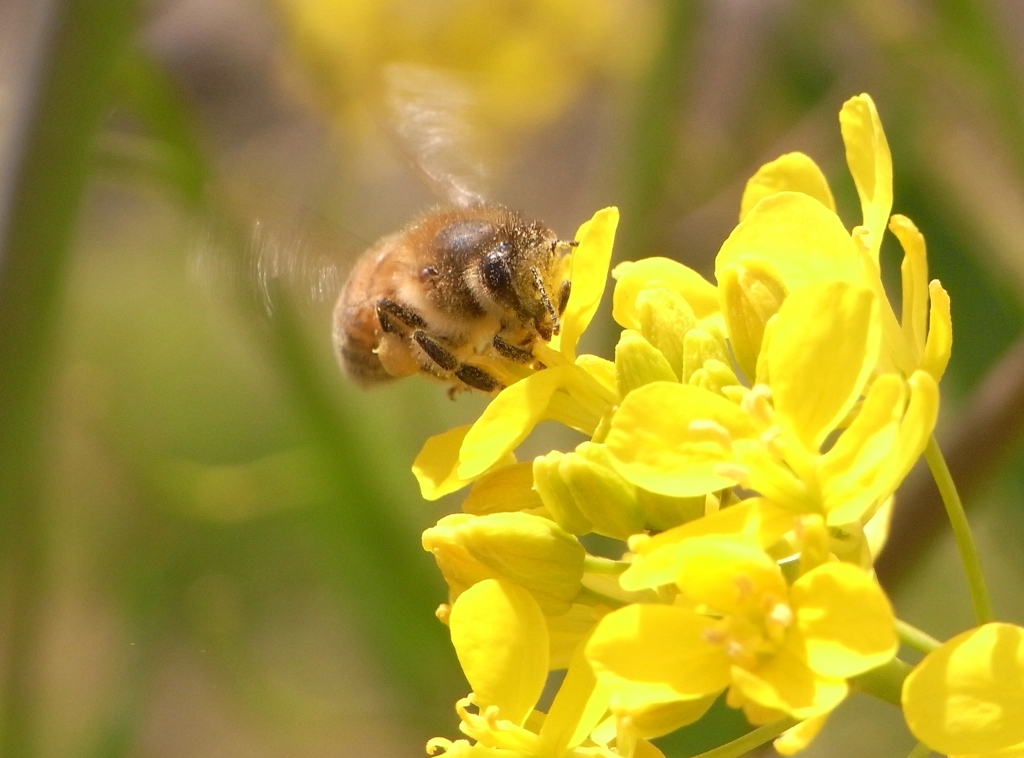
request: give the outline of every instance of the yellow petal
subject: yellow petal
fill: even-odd
[[[787,587],[780,568],[761,548],[746,541],[726,536],[710,535],[687,540],[676,548],[677,572],[676,582],[683,594],[693,601],[727,613],[740,613],[757,604],[762,597],[785,598]]]
[[[522,462],[494,469],[477,480],[462,504],[463,512],[478,515],[484,515],[488,513],[522,511],[540,508],[543,504],[533,487],[533,464],[529,462]]]
[[[807,660],[809,667],[823,677],[844,679],[852,677],[888,662],[895,655],[898,645],[893,612],[890,603],[876,581],[864,570],[852,564],[833,562],[818,567],[799,578],[792,586],[790,596],[796,619],[805,640]]]
[[[849,99],[840,110],[840,125],[846,149],[847,162],[854,180],[862,207],[863,223],[870,234],[868,247],[876,267],[882,238],[891,211],[893,199],[892,160],[887,141],[873,100],[866,93]]]
[[[541,420],[545,419],[553,394],[568,381],[570,372],[580,370],[572,364],[539,371],[504,389],[492,400],[478,420],[466,431],[459,453],[459,462],[454,475],[464,483],[478,477],[512,452]]]
[[[552,342],[554,347],[573,359],[578,340],[590,323],[602,298],[607,281],[615,234],[619,218],[618,208],[610,207],[597,212],[592,219],[584,224],[577,233],[578,246],[573,255],[571,292],[569,300],[561,319],[561,333]]]
[[[806,748],[823,727],[829,716],[830,712],[803,721],[785,732],[773,742],[773,747],[779,754],[787,756],[792,755]]]
[[[901,327],[914,359],[919,361],[924,351],[927,325],[928,305],[928,267],[924,237],[910,219],[899,214],[894,214],[889,221],[889,228],[898,239],[904,251],[904,257],[901,266],[902,290],[902,304]]]
[[[672,606],[635,604],[615,611],[602,619],[586,647],[586,655],[598,677],[609,684],[613,693],[620,682],[633,689],[635,699],[641,697],[634,688],[647,685],[650,702],[661,703],[674,699],[692,699],[701,698],[721,691],[729,682],[729,660],[720,646],[710,644],[704,637],[713,622],[687,609]]]
[[[830,210],[835,212],[835,203],[827,181],[821,170],[813,160],[804,153],[793,152],[784,155],[760,167],[753,177],[747,182],[741,202],[740,221],[763,198],[782,191],[800,192],[816,199]]]
[[[761,498],[752,498],[649,538],[631,541],[630,546],[635,553],[634,562],[620,577],[620,584],[625,590],[634,591],[673,584],[679,574],[679,547],[693,538],[714,534],[742,538],[763,549],[772,545],[794,526],[794,516],[792,512]]]
[[[660,702],[654,698],[652,688],[648,686],[631,686],[627,683],[619,683],[615,689],[611,704],[612,713],[618,718],[624,720],[632,734],[648,739],[652,739],[668,734],[697,721],[707,712],[716,698],[715,694],[695,699],[682,699],[670,696],[665,702]]]
[[[414,474],[420,486],[422,497],[427,500],[434,500],[456,491],[470,483],[474,478],[463,478],[458,475],[459,459],[459,451],[471,426],[467,425],[455,428],[429,438],[416,458],[412,468]],[[510,448],[493,458],[490,462],[480,473],[489,469],[496,469],[516,462]]]
[[[897,374],[884,374],[874,381],[859,411],[853,421],[842,433],[835,444],[821,459],[820,473],[823,506],[831,525],[851,523],[858,520],[882,498],[888,496],[889,478],[882,475],[882,470],[888,467],[896,451],[900,419],[903,413],[905,398],[904,382]]]
[[[603,718],[608,709],[609,701],[609,691],[605,685],[599,684],[584,653],[585,645],[580,644],[547,714],[539,733],[541,747],[539,753],[545,756],[561,756],[566,748],[574,748],[584,740]]]
[[[923,357],[920,364],[921,368],[929,372],[937,382],[941,379],[950,358],[952,346],[952,330],[949,295],[943,288],[938,280],[934,280],[929,284],[930,305],[928,334]]]
[[[662,494],[681,497],[705,494],[734,485],[735,481],[715,472],[715,465],[730,460],[730,443],[735,438],[753,436],[754,430],[748,417],[740,408],[723,397],[698,387],[666,382],[654,382],[631,392],[624,400],[615,414],[605,443],[613,465],[625,479],[640,487]]]
[[[497,706],[501,717],[521,726],[540,697],[548,672],[548,640],[543,613],[529,592],[510,582],[495,580],[485,580],[468,589],[453,604],[449,621],[453,645],[481,711],[492,705]]]
[[[956,636],[931,653],[908,675],[903,685],[902,700],[905,719],[913,735],[934,750],[946,754],[988,753],[1024,743],[1024,628],[1007,623],[991,623]]]
[[[878,492],[892,493],[907,475],[923,452],[931,436],[935,426],[939,409],[940,395],[937,382],[929,372],[919,369],[906,381],[910,391],[910,400],[899,426],[898,439],[893,455],[889,458],[881,479],[875,484]]]
[[[845,680],[824,678],[815,674],[808,665],[800,636],[796,630],[790,630],[784,646],[763,664],[752,670],[734,667],[732,672],[733,682],[743,695],[764,708],[787,713],[796,718],[810,718],[832,710],[845,698],[849,689]]]
[[[653,257],[634,262],[623,262],[612,271],[616,282],[613,299],[613,319],[623,327],[640,331],[643,327],[641,315],[636,308],[639,294],[645,290],[662,289],[682,296],[689,305],[698,321],[718,311],[718,295],[716,287],[693,270],[674,260],[658,257]]]
[[[768,382],[772,389],[775,409],[781,422],[794,432],[808,450],[817,451],[826,437],[853,407],[876,364],[882,340],[874,295],[866,288],[839,281],[830,281],[792,293],[783,304],[773,323],[767,354]]]
[[[576,364],[592,377],[611,395],[616,395],[616,368],[614,362],[598,356],[587,354],[582,354],[576,358]]]
[[[863,278],[859,254],[849,234],[839,218],[819,202],[806,194],[786,191],[767,197],[755,206],[732,232],[721,248],[716,259],[716,278],[727,265],[743,264],[748,258],[768,260],[789,292],[793,292],[813,282],[832,280],[860,282]]]
[[[549,664],[551,670],[563,670],[568,668],[581,641],[589,637],[602,615],[591,606],[582,604],[574,604],[567,613],[547,617],[547,623],[551,650]]]

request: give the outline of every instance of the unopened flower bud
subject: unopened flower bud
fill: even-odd
[[[721,395],[725,387],[733,387],[739,385],[739,379],[728,365],[717,359],[710,359],[705,361],[704,365],[690,376],[689,384],[703,387]]]
[[[624,330],[615,351],[616,377],[619,396],[624,397],[628,392],[655,381],[678,381],[676,374],[668,360],[663,354],[638,332],[631,330]]]
[[[705,496],[689,497],[674,497],[651,492],[638,487],[637,494],[638,504],[644,515],[645,523],[648,528],[658,531],[664,531],[704,516],[705,504]]]
[[[681,294],[661,288],[652,288],[640,292],[636,301],[637,314],[640,319],[640,333],[666,357],[677,378],[682,374],[684,355],[684,338],[687,332],[697,326],[698,320],[691,306]]]
[[[454,514],[443,518],[433,527],[424,531],[422,539],[424,549],[433,554],[450,589],[451,600],[477,582],[491,578],[510,580],[529,591],[546,614],[556,615],[568,611],[581,588],[585,551],[575,538],[548,519],[524,513],[496,513],[487,515]]]
[[[694,383],[691,376],[696,372],[705,368],[708,361],[716,361],[727,368],[730,360],[728,349],[723,335],[714,333],[703,328],[696,328],[688,332],[684,341],[684,366],[682,378],[683,383]],[[738,384],[738,380],[734,379],[731,383]]]
[[[719,272],[719,288],[722,312],[725,318],[734,355],[737,363],[750,381],[754,379],[766,323],[779,309],[787,293],[785,286],[768,263],[758,259],[752,259],[739,264],[727,266]]]
[[[637,488],[621,477],[612,467],[604,446],[587,441],[578,446],[576,452],[566,455],[559,467],[559,472],[580,509],[593,524],[592,531],[610,537],[623,540],[644,530],[645,517],[637,498]]]
[[[566,454],[559,451],[552,451],[546,455],[537,457],[533,463],[534,488],[554,521],[569,533],[579,535],[590,533],[593,525],[580,508],[559,471],[559,467]]]

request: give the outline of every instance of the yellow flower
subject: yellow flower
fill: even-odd
[[[497,513],[479,516],[463,513],[446,516],[421,536],[424,549],[433,554],[450,589],[450,600],[454,600],[467,589],[483,579],[498,578],[511,581],[528,590],[548,614],[566,613],[581,589],[585,552],[579,541],[550,520],[525,513]]]
[[[723,245],[716,259],[716,277],[720,283],[737,275],[729,270],[766,266],[789,293],[814,282],[840,280],[865,286],[875,293],[880,306],[877,318],[882,330],[884,347],[879,356],[879,370],[899,372],[907,378],[917,369],[925,370],[939,382],[948,362],[952,338],[948,296],[937,280],[928,283],[924,238],[908,218],[890,214],[893,200],[891,155],[874,102],[865,93],[847,101],[839,114],[848,163],[862,205],[863,223],[849,234],[835,212],[834,200],[822,173],[810,158],[800,153],[790,153],[762,167],[748,183],[741,206],[741,221]],[[883,290],[880,274],[879,251],[887,224],[903,247],[902,318],[898,320]]]
[[[904,681],[902,696],[904,715],[911,732],[922,742],[937,752],[963,758],[970,756],[1024,756],[1024,628],[1006,623],[991,623],[955,636],[925,657]]]
[[[888,662],[898,648],[892,611],[884,594],[867,572],[849,564],[831,562],[812,569],[788,586],[778,565],[758,547],[743,539],[711,535],[686,540],[671,551],[678,597],[672,605],[636,604],[612,612],[599,623],[585,651],[600,680],[610,689],[613,704],[620,691],[633,703],[700,702],[728,689],[728,703],[742,708],[753,723],[767,723],[788,715],[801,719],[813,718],[832,710],[848,693],[847,679]]]
[[[602,417],[617,400],[614,389],[608,386],[599,362],[588,356],[576,357],[576,344],[595,314],[604,291],[618,217],[618,209],[608,208],[599,212],[577,232],[578,247],[573,255],[572,290],[562,321],[562,330],[548,346],[539,345],[535,352],[548,367],[508,386],[497,395],[473,425],[454,429],[428,440],[413,466],[423,497],[432,500],[459,489],[485,474],[512,461],[511,453],[543,419],[553,419],[592,436]]]
[[[701,495],[741,484],[794,513],[822,513],[830,526],[849,524],[870,516],[890,496],[922,452],[936,420],[939,394],[933,377],[925,371],[916,371],[906,383],[896,375],[883,375],[870,382],[880,346],[876,299],[870,289],[841,280],[812,283],[788,296],[770,324],[758,362],[758,384],[744,394],[740,404],[700,387],[664,382],[650,383],[626,395],[614,416],[604,442],[612,464],[627,481],[654,492],[677,497]]]
[[[426,745],[430,755],[442,750],[446,755],[503,758],[569,758],[585,756],[655,758],[662,753],[644,741],[626,740],[612,748],[607,741],[596,742],[591,735],[608,714],[608,692],[594,676],[579,646],[547,714],[534,710],[546,682],[549,665],[549,640],[544,614],[530,593],[510,582],[490,579],[477,583],[456,599],[449,618],[452,640],[461,665],[474,692],[457,704],[462,732],[473,741],[435,738]]]

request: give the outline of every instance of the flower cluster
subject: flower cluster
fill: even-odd
[[[873,575],[872,563],[886,539],[894,491],[929,444],[939,408],[938,387],[952,348],[949,299],[938,281],[929,282],[924,239],[909,219],[892,213],[892,166],[888,147],[873,101],[865,94],[845,102],[840,118],[847,159],[861,201],[862,222],[849,232],[839,218],[825,176],[808,156],[792,152],[762,167],[747,184],[738,225],[716,256],[715,285],[678,262],[656,257],[616,267],[612,317],[623,327],[612,361],[575,350],[603,295],[617,218],[614,208],[600,211],[578,231],[572,290],[561,335],[537,354],[547,367],[500,392],[476,422],[429,439],[413,467],[425,498],[434,499],[472,484],[461,513],[446,517],[422,536],[450,587],[449,601],[440,611],[473,692],[456,706],[466,740],[433,739],[427,749],[455,756],[657,756],[651,740],[699,720],[718,696],[765,731],[785,755],[805,747],[853,687],[871,692],[869,672],[899,676],[897,621]],[[929,655],[903,682],[903,706],[910,729],[927,746],[954,754],[994,754],[1024,741],[1024,680],[1024,629],[992,623],[956,638]],[[586,435],[577,448],[518,463],[513,451],[542,420],[554,420]],[[882,286],[879,251],[887,228],[903,248],[901,307],[898,315]],[[587,553],[591,533],[622,542],[611,558]],[[538,706],[550,671],[567,670],[545,713]]]

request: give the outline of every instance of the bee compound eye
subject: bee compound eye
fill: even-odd
[[[481,263],[481,276],[484,286],[498,299],[506,299],[512,294],[513,286],[513,280],[508,250],[500,248],[486,254]]]

